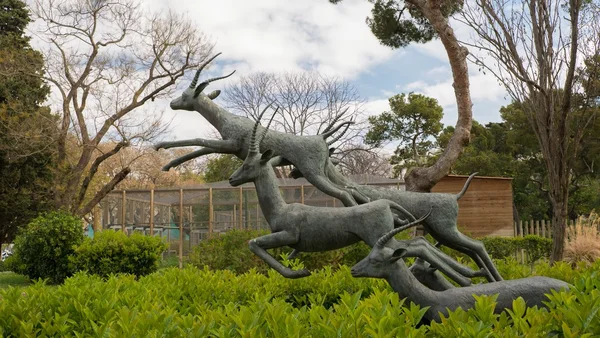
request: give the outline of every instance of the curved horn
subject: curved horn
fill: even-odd
[[[391,239],[392,238],[398,233],[417,224],[421,222],[425,219],[431,214],[433,207],[431,207],[427,214],[426,214],[422,217],[408,224],[398,228],[396,228],[383,235],[380,239],[376,242],[375,247],[379,248],[383,248]]]
[[[212,57],[201,65],[197,71],[190,86],[191,89],[195,88],[197,82],[200,74],[203,69],[211,62],[222,53],[218,53]]]
[[[234,70],[229,74],[224,76],[212,78],[202,82],[207,84],[212,82],[215,81],[219,80],[224,79],[232,75],[237,71],[235,70]]]
[[[267,133],[272,122],[279,109],[279,107],[277,107],[275,111],[269,121],[267,125],[261,135],[259,139],[258,143],[259,147],[262,142]]]
[[[273,104],[269,103],[263,110],[257,118],[252,132],[250,141],[249,146],[249,153],[258,153],[260,152],[259,145],[260,144],[257,140],[256,135],[258,129],[258,125],[260,125],[260,121],[263,116],[268,108]]]

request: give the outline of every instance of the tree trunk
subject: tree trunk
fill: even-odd
[[[422,167],[414,168],[404,176],[407,191],[429,192],[436,183],[447,174],[470,140],[470,132],[472,124],[472,103],[470,95],[469,80],[467,60],[468,50],[459,43],[454,32],[447,19],[441,12],[441,1],[409,0],[405,1],[418,7],[436,31],[447,53],[453,76],[453,85],[457,104],[458,118],[454,133],[443,154],[434,165],[426,168]]]
[[[566,226],[568,220],[567,216],[568,208],[568,186],[561,186],[554,189],[552,189],[550,197],[553,211],[552,220],[552,231],[553,243],[550,261],[552,264],[563,259],[564,243],[565,238]]]

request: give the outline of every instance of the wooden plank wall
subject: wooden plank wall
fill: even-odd
[[[466,234],[475,238],[487,236],[514,236],[513,214],[512,203],[512,179],[508,178],[488,177],[475,177],[471,183],[466,193],[459,201],[459,207],[458,222],[459,228]],[[439,192],[456,194],[462,189],[468,176],[456,175],[448,175],[441,180],[433,187],[432,192]]]

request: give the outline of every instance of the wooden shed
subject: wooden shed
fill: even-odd
[[[487,236],[514,236],[513,213],[512,178],[476,176],[471,183],[466,193],[459,201],[459,208],[458,221],[459,229],[468,235],[475,238]],[[468,176],[458,175],[448,175],[442,179],[433,187],[432,192],[453,193],[458,193],[463,187]]]

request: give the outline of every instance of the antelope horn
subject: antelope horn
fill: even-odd
[[[269,121],[266,127],[262,133],[258,142],[259,146],[261,144],[268,131],[271,124],[274,118],[274,117],[277,113],[279,109],[279,107],[277,107],[275,111]]]
[[[249,147],[249,153],[258,153],[260,152],[259,145],[260,144],[257,140],[256,135],[260,121],[263,116],[268,108],[273,104],[269,103],[263,110],[257,118],[251,136]]]
[[[219,80],[224,79],[232,75],[237,71],[235,70],[234,70],[229,74],[224,76],[212,78],[202,82],[207,84],[212,82],[215,81]]]
[[[199,69],[197,71],[190,86],[190,88],[194,89],[196,85],[200,74],[203,69],[211,62],[222,53],[218,53],[212,57],[201,65]]]
[[[378,241],[376,242],[375,247],[379,248],[383,248],[396,234],[421,222],[427,218],[431,213],[432,212],[432,208],[431,207],[427,214],[420,218],[408,224],[398,228],[396,228],[392,230],[380,237]]]

